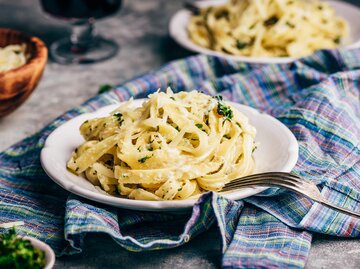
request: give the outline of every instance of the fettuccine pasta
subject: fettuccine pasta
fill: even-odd
[[[19,44],[17,45],[9,45],[5,47],[1,48],[0,46],[0,72],[3,72],[11,70],[19,67],[25,65],[28,57],[28,55],[26,55],[26,45],[24,44]]]
[[[188,199],[207,191],[220,191],[224,185],[233,179],[250,174],[253,170],[254,164],[252,153],[255,147],[254,139],[256,132],[255,128],[249,124],[247,117],[223,101],[221,96],[212,97],[196,91],[173,93],[169,88],[166,93],[162,92],[151,94],[141,107],[133,108],[131,100],[123,104],[108,116],[85,121],[80,127],[80,131],[86,141],[73,152],[67,166],[71,171],[79,175],[83,174],[89,181],[109,194],[118,194],[132,199],[149,200],[163,200]]]
[[[327,3],[314,0],[233,0],[223,5],[202,9],[200,14],[192,16],[188,25],[188,34],[192,41],[198,45],[213,50],[234,55],[264,57],[300,57],[308,55],[319,49],[329,49],[338,47],[343,39],[348,36],[349,31],[347,21],[335,15],[335,10]]]

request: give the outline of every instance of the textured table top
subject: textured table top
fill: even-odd
[[[156,0],[147,1],[137,0],[129,0],[124,3],[123,9],[116,16],[97,22],[97,31],[105,36],[115,39],[122,48],[117,56],[107,61],[91,65],[76,65],[66,66],[57,64],[49,60],[42,78],[37,88],[24,105],[7,117],[0,119],[0,151],[40,129],[56,117],[71,108],[80,104],[96,94],[100,84],[116,84],[157,67],[171,60],[191,54],[177,46],[168,36],[168,22],[172,14],[182,6],[182,1]],[[86,244],[82,254],[58,258],[54,268],[110,268],[114,266],[132,268],[215,268],[219,267],[221,258],[219,237],[215,226],[211,231],[196,238],[186,245],[175,249],[150,252],[132,253],[121,248],[110,237],[100,234],[88,235],[85,240]],[[0,0],[0,27],[10,27],[41,37],[47,44],[70,33],[70,27],[62,22],[44,16],[40,9],[39,2],[35,0]],[[313,241],[312,248],[306,268],[360,268],[360,241],[355,239],[341,239],[319,235],[315,235]],[[351,2],[360,4],[357,0]]]

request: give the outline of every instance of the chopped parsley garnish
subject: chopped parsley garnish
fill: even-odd
[[[236,125],[240,128],[242,128],[239,122],[236,122]]]
[[[334,41],[336,44],[340,44],[341,40],[341,38],[342,37],[338,36],[334,39]]]
[[[213,97],[218,100],[217,112],[218,114],[225,117],[225,121],[227,120],[231,121],[231,120],[233,117],[233,112],[229,106],[227,106],[223,100],[223,97],[221,95]]]
[[[196,127],[200,129],[202,129],[203,125],[198,123],[194,125],[196,126]]]
[[[23,239],[17,236],[14,227],[6,233],[0,234],[0,268],[27,268],[40,269],[45,267],[46,261],[45,256],[45,252],[41,250],[34,247],[29,240]]]
[[[216,19],[219,19],[224,18],[228,20],[229,20],[229,12],[226,10],[221,10],[221,11],[215,14]]]
[[[113,86],[108,84],[102,84],[104,85],[100,85],[98,92],[100,94],[105,93],[103,92],[107,92],[113,88]]]
[[[118,112],[117,111],[114,115],[113,113],[113,117],[121,124],[123,121],[123,117],[122,113]]]
[[[295,25],[287,21],[286,24],[288,26],[291,28],[295,28]]]
[[[170,99],[174,100],[175,102],[175,98],[171,96]]]
[[[249,43],[243,42],[239,40],[237,40],[236,43],[236,47],[241,50],[242,49],[247,48],[245,47],[249,46]]]
[[[271,26],[277,23],[279,19],[278,18],[278,17],[274,15],[274,16],[271,17],[264,21],[264,26],[269,27],[267,26]]]
[[[143,163],[147,162],[145,161],[151,158],[153,156],[144,156],[144,157],[138,160],[138,162]]]
[[[231,52],[225,48],[220,49],[225,53],[230,54],[231,54]]]
[[[257,146],[255,145],[252,150],[252,154],[257,148]]]

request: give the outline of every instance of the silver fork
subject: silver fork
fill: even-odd
[[[340,212],[346,214],[356,217],[360,218],[360,212],[355,212],[351,210],[338,206],[332,204],[327,201],[321,194],[316,185],[312,182],[301,178],[295,175],[289,173],[283,172],[266,172],[268,173],[263,173],[251,175],[235,179],[225,185],[221,192],[234,190],[247,187],[262,186],[266,186],[270,187],[272,186],[285,188],[303,195],[323,205]]]

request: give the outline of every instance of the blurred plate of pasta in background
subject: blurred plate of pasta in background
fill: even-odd
[[[70,157],[79,146],[85,142],[79,131],[80,126],[96,118],[107,116],[115,110],[119,108],[119,104],[107,106],[92,113],[83,114],[71,120],[54,130],[47,139],[44,147],[41,153],[41,162],[44,169],[53,181],[65,189],[80,196],[102,203],[122,208],[137,210],[152,211],[176,211],[190,209],[196,201],[196,199],[151,201],[130,199],[117,195],[111,195],[97,187],[84,177],[71,172],[66,168]],[[298,156],[298,144],[296,139],[290,130],[278,120],[266,114],[244,105],[228,102],[235,109],[247,117],[252,126],[256,129],[256,134],[255,139],[258,144],[257,149],[254,151],[253,156],[255,163],[255,169],[253,173],[276,171],[290,172],[296,164]],[[222,193],[222,195],[230,199],[237,200],[254,195],[266,189],[263,187],[256,187],[252,188],[247,188],[235,191]],[[136,99],[131,105],[132,108],[141,107],[145,99]],[[117,116],[117,112],[113,116]]]
[[[169,25],[170,36],[179,44],[190,51],[229,58],[238,61],[261,63],[285,63],[311,54],[319,49],[350,48],[360,47],[360,25],[357,20],[360,16],[360,9],[348,3],[340,1],[335,1],[269,0],[255,1],[239,0],[222,1],[196,1],[196,8],[179,10],[172,18]]]

